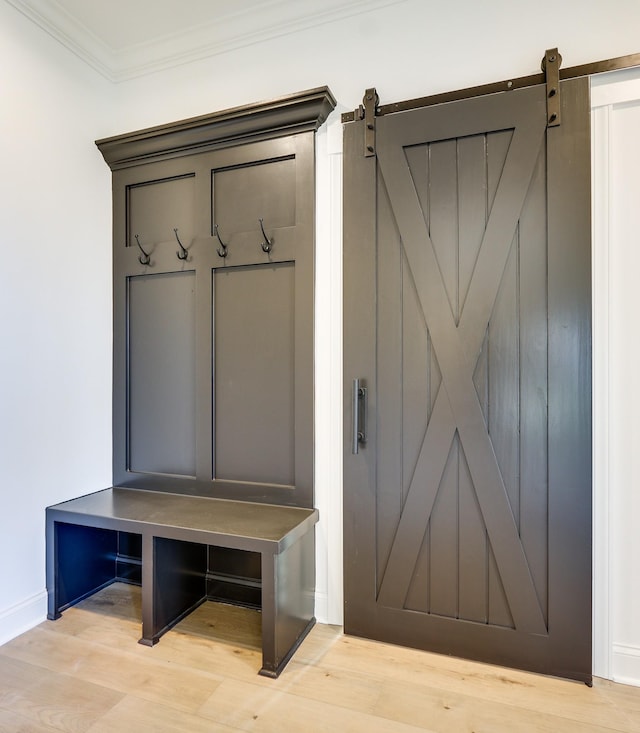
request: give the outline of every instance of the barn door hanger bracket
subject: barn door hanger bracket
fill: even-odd
[[[559,53],[557,48],[546,50],[542,63],[542,70],[545,74],[546,82],[547,114],[547,126],[552,127],[559,126],[561,122],[560,78],[560,66],[562,61],[562,57]]]
[[[354,115],[355,120],[365,120],[364,146],[364,157],[373,157],[376,153],[376,116],[379,102],[379,98],[375,88],[366,89],[362,104],[355,110]]]

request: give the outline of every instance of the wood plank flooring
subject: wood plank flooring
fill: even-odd
[[[235,731],[305,733],[418,733],[534,733],[640,733],[640,689],[596,679],[592,689],[576,683],[343,636],[339,628],[317,624],[278,680],[260,677],[260,613],[207,602],[151,648],[136,644],[140,634],[140,591],[137,587],[115,584],[68,611],[57,622],[45,622],[0,648],[0,733],[110,733],[117,732],[190,733]]]

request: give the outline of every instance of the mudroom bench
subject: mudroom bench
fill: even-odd
[[[110,488],[49,507],[46,511],[48,618],[54,621],[67,608],[115,581],[137,582],[132,567],[119,545],[136,538],[141,546],[138,574],[142,589],[142,635],[139,643],[151,646],[170,628],[210,597],[208,586],[211,580],[208,564],[209,550],[214,547],[260,554],[260,578],[254,581],[259,590],[262,622],[262,676],[277,677],[315,622],[314,614],[314,527],[318,519],[318,510],[127,488]]]

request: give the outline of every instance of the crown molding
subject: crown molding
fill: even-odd
[[[298,0],[267,0],[249,11],[227,14],[212,22],[116,50],[107,45],[89,29],[69,14],[54,0],[6,0],[13,6],[107,79],[113,82],[120,82],[245,47],[400,3],[407,0],[324,0],[321,6],[311,10]]]
[[[112,50],[81,23],[68,14],[56,3],[51,0],[5,0],[12,6],[78,57],[110,81],[116,81],[114,74],[114,55]]]
[[[262,140],[297,133],[317,130],[335,107],[336,101],[329,89],[325,86],[263,102],[229,109],[206,115],[166,124],[95,141],[105,160],[113,171],[139,164],[187,154],[196,153],[251,141]]]

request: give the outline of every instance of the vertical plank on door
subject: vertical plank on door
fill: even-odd
[[[487,199],[486,140],[484,134],[458,139],[458,156],[457,167],[458,173],[459,225],[459,272],[460,316],[464,310],[465,300],[484,234],[487,218]],[[461,448],[459,461],[459,618],[485,623],[487,619],[487,546],[486,531],[480,508],[464,453]]]
[[[548,415],[546,395],[548,391],[547,366],[548,317],[547,306],[547,240],[546,229],[540,227],[538,222],[546,220],[546,161],[542,151],[532,178],[530,188],[520,221],[520,337],[522,358],[520,391],[521,479],[521,507],[520,534],[543,613],[547,619],[548,580],[547,575],[548,554],[547,550],[548,540],[547,524],[548,508],[547,443],[548,439],[547,428]]]
[[[426,324],[419,303],[414,281],[403,252],[402,261],[402,302],[403,354],[402,365],[403,395],[403,498],[405,498],[413,477],[435,398],[440,378],[437,374]],[[405,603],[407,608],[424,612],[429,611],[429,559],[430,531],[428,526],[414,568]],[[427,224],[429,213],[428,145],[409,147],[405,152],[415,187]]]
[[[378,268],[377,297],[379,345],[385,345],[378,355],[378,384],[383,386],[379,393],[379,412],[385,415],[385,420],[380,422],[377,464],[380,485],[385,487],[376,496],[378,590],[382,579],[403,506],[402,483],[398,478],[402,473],[402,294],[401,286],[402,270],[402,257],[398,231],[395,225],[384,183],[380,175],[378,198],[379,207],[378,220]]]
[[[453,317],[457,322],[459,315],[458,270],[459,266],[458,243],[458,202],[457,143],[454,139],[430,144],[429,149],[429,216],[430,234]],[[453,440],[447,463],[437,495],[430,521],[430,612],[443,616],[456,617],[458,612],[458,482],[459,442],[457,436]]]
[[[487,213],[489,217],[491,211],[513,135],[512,129],[507,131],[487,133]],[[492,550],[489,546],[488,569],[488,619],[490,623],[509,627],[513,627],[513,621]],[[486,390],[487,399],[485,414],[485,421],[490,425],[492,405],[490,404],[492,364],[490,354],[490,348],[496,324],[490,322],[488,329],[488,335],[483,352],[483,356],[485,360]]]

